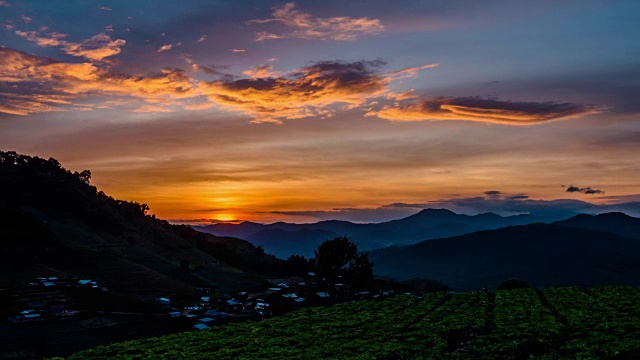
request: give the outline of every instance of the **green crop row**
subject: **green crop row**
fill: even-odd
[[[422,299],[408,294],[385,299],[345,303],[329,307],[307,308],[265,321],[226,325],[210,329],[103,346],[76,354],[71,359],[292,359],[445,359],[449,358],[506,359],[515,358],[560,359],[640,359],[640,320],[634,311],[639,290],[628,288],[596,288],[586,292],[576,288],[545,289],[542,299],[535,290],[527,289],[497,291],[493,296],[480,291],[448,295],[444,293],[427,294]]]
[[[406,329],[402,330],[394,337],[394,341],[405,344],[400,354],[405,358],[441,358],[447,356],[454,356],[450,353],[465,354],[470,340],[485,331],[487,320],[487,310],[489,303],[487,294],[470,292],[447,296],[447,301],[437,308],[431,307],[427,311],[419,306],[412,310],[419,312],[423,316],[413,316],[419,320],[408,325]]]
[[[552,312],[543,305],[536,292],[532,289],[498,290],[495,295],[494,322],[494,330],[489,334],[476,340],[473,347],[485,358],[490,358],[492,354],[498,357],[519,358],[542,355],[552,353],[557,346],[562,337],[564,326],[556,320]]]
[[[561,347],[561,351],[569,357],[581,359],[610,359],[614,358],[633,359],[640,359],[640,319],[615,309],[615,299],[602,297],[600,299],[591,296],[578,288],[553,288],[544,291],[544,295],[562,317],[566,318],[571,336],[569,341]]]

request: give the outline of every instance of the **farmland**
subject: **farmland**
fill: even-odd
[[[474,358],[493,359],[590,359],[607,358],[632,359],[640,357],[640,307],[636,299],[640,296],[640,289],[629,287],[599,287],[586,290],[570,287],[540,290],[530,289],[499,290],[495,292],[433,293],[422,296],[400,295],[380,300],[371,300],[345,303],[327,307],[308,308],[264,321],[227,325],[203,331],[184,333],[99,347],[73,355],[69,359],[95,358],[145,359],[150,358],[231,359],[240,358],[251,359],[342,358],[365,359],[394,358],[415,359],[447,358],[454,359]]]

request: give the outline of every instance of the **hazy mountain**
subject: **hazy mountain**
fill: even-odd
[[[339,236],[338,234],[330,231],[318,229],[303,229],[292,231],[287,231],[280,229],[266,229],[257,232],[246,238],[256,246],[262,246],[269,253],[281,258],[288,258],[292,254],[290,249],[295,249],[309,258],[314,254],[314,250],[324,241],[328,239],[332,239]]]
[[[554,222],[553,224],[563,226],[586,229],[603,231],[607,231],[618,235],[636,239],[640,239],[640,218],[636,218],[620,212],[612,212],[598,215],[585,215],[587,214],[578,215],[568,219]]]
[[[494,287],[505,279],[517,277],[537,286],[592,285],[606,285],[619,284],[640,285],[640,241],[605,232],[544,224],[531,224],[524,226],[508,227],[496,230],[482,231],[451,238],[425,241],[409,246],[381,249],[369,252],[369,257],[373,263],[376,275],[390,277],[399,280],[420,277],[438,280],[458,289],[479,289],[486,285]]]
[[[195,228],[200,231],[222,236],[234,236],[246,239],[257,245],[263,246],[266,252],[282,257],[287,257],[293,254],[312,256],[314,247],[322,241],[332,237],[345,235],[358,244],[360,250],[369,250],[391,246],[414,244],[422,240],[456,236],[480,230],[493,229],[513,225],[519,225],[537,222],[559,220],[555,218],[543,218],[527,215],[503,217],[493,213],[488,213],[472,216],[459,214],[443,209],[425,209],[414,215],[401,219],[380,223],[360,224],[336,220],[305,224],[277,223],[265,225],[249,222],[236,224],[224,223]]]
[[[88,171],[72,173],[66,170],[54,159],[45,160],[9,152],[0,152],[0,284],[15,281],[29,281],[36,276],[55,276],[74,275],[97,280],[113,289],[143,297],[150,297],[173,292],[188,292],[195,286],[217,285],[222,290],[245,289],[264,285],[264,280],[255,274],[266,269],[276,269],[282,262],[261,252],[247,241],[201,233],[186,226],[176,226],[146,214],[147,205],[113,199],[89,184],[90,175]],[[181,268],[180,263],[190,265],[192,270]]]

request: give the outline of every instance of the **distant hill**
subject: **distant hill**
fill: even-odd
[[[583,214],[572,217],[568,219],[554,222],[553,224],[563,226],[585,229],[611,232],[611,233],[640,240],[640,218],[636,218],[620,212],[612,212],[596,215],[591,215]]]
[[[26,156],[10,152],[0,152],[0,250],[0,286],[15,281],[29,280],[36,276],[48,276],[74,275],[98,280],[112,289],[143,298],[153,298],[161,294],[189,292],[195,286],[217,286],[221,291],[257,288],[265,285],[263,277],[255,274],[277,270],[283,262],[268,255],[248,242],[235,238],[215,236],[198,232],[186,226],[176,226],[146,214],[148,207],[144,204],[114,199],[90,185],[90,172],[70,172],[63,168],[57,160]]]
[[[332,237],[345,235],[358,244],[359,249],[364,251],[392,246],[409,245],[424,240],[455,236],[481,230],[495,229],[507,226],[559,220],[550,218],[542,218],[529,215],[522,215],[503,217],[493,213],[488,213],[472,216],[459,214],[443,209],[425,209],[414,215],[401,219],[381,223],[359,224],[336,220],[305,224],[276,223],[267,225],[250,222],[245,222],[238,224],[223,223],[194,228],[200,231],[222,236],[234,236],[246,239],[257,245],[263,246],[266,251],[282,257],[287,257],[293,254],[313,256],[313,250],[321,241]],[[322,234],[326,234],[328,238],[320,239]],[[300,232],[302,229],[308,233]]]
[[[245,239],[257,246],[261,246],[269,253],[281,258],[286,259],[292,255],[291,249],[295,249],[301,254],[310,257],[314,254],[314,250],[325,240],[335,238],[341,235],[330,231],[319,229],[303,229],[292,231],[287,231],[280,229],[265,229],[250,235]]]
[[[373,262],[376,275],[393,278],[399,280],[420,277],[438,280],[458,289],[480,289],[486,285],[494,287],[507,278],[520,278],[535,286],[600,285],[640,285],[640,241],[624,237],[607,232],[544,224],[530,224],[532,225],[508,227],[496,230],[482,231],[451,238],[425,241],[411,246],[387,248],[369,252],[369,258]]]

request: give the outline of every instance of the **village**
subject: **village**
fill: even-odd
[[[383,298],[393,295],[396,291],[392,289],[375,291],[356,291],[339,277],[333,282],[317,277],[315,273],[309,272],[304,276],[268,280],[271,286],[259,292],[241,291],[233,293],[222,293],[207,287],[194,288],[194,295],[167,293],[158,297],[153,301],[137,301],[114,293],[99,281],[90,278],[55,276],[42,276],[12,289],[0,289],[3,320],[0,324],[0,344],[4,348],[29,349],[36,354],[38,349],[45,349],[50,353],[68,353],[73,350],[127,338],[141,338],[185,331],[198,331],[228,323],[238,323],[249,320],[256,321],[280,315],[305,307],[326,306],[345,301]]]

